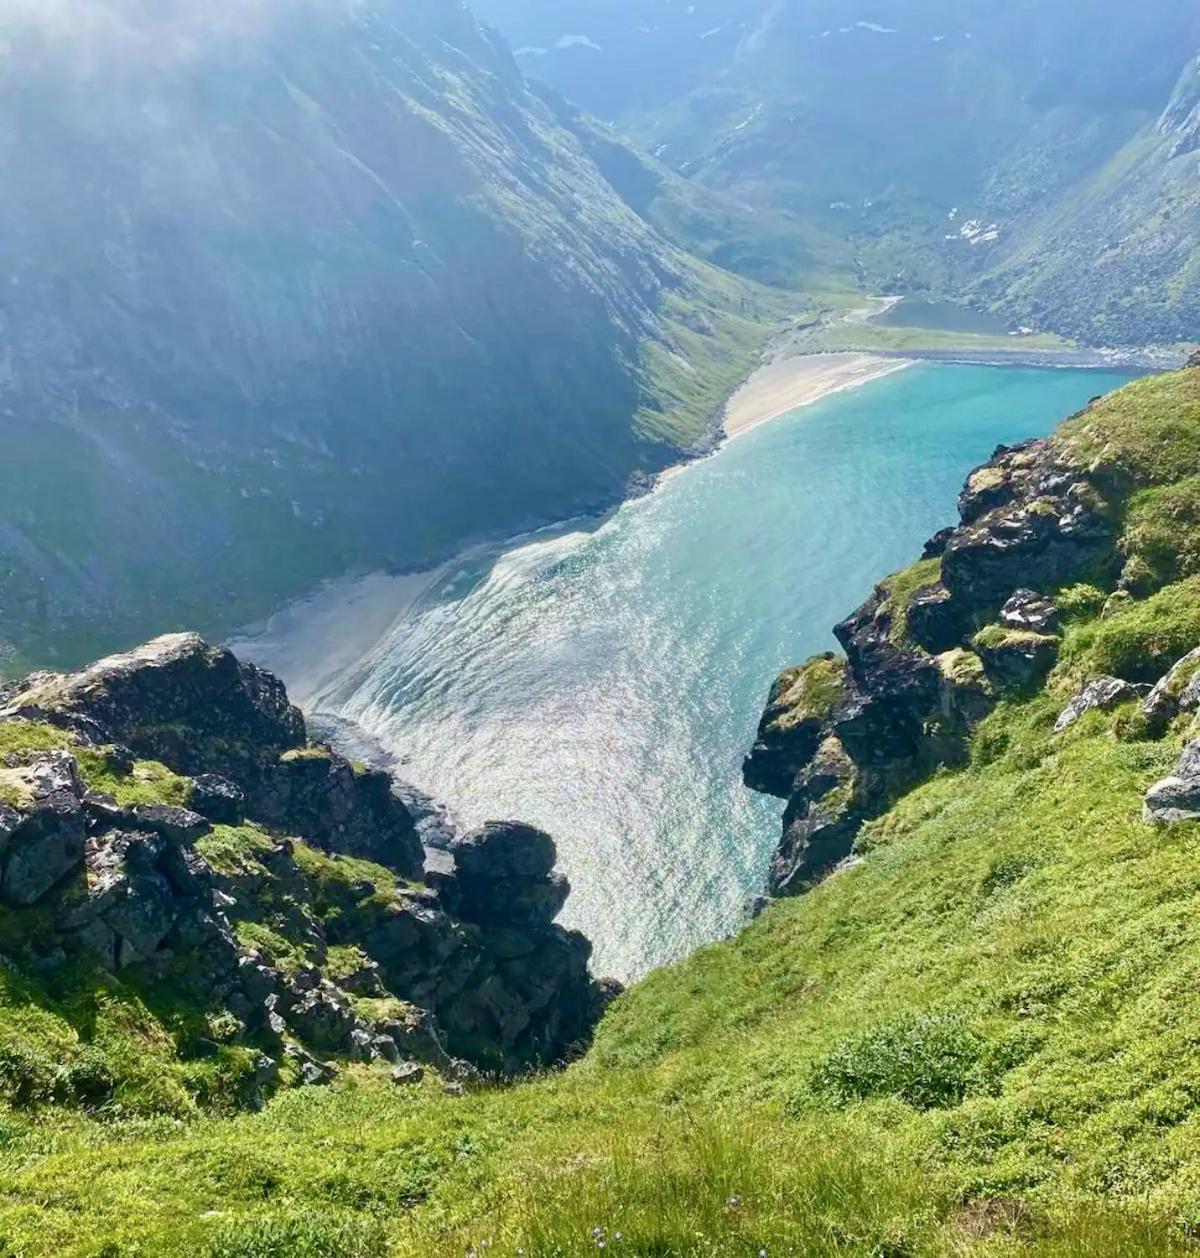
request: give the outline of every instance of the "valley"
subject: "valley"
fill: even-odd
[[[0,1258],[1187,1258],[1200,1235],[1200,15],[1194,0],[921,0],[0,0],[0,1092]]]

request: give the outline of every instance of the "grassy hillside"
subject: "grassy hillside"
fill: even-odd
[[[1102,673],[1150,682],[1200,641],[1200,565],[1187,528],[1200,469],[1200,370],[1140,381],[1070,421],[1057,446],[1122,487],[1121,552],[1147,572],[1114,601],[1104,590],[1077,586],[1059,596],[1067,618],[1059,664],[1041,691],[1002,703],[974,733],[969,762],[911,791],[860,835],[857,863],[801,898],[774,903],[745,933],[646,979],[610,1008],[588,1057],[562,1074],[449,1096],[432,1073],[418,1089],[395,1088],[379,1068],[348,1067],[333,1087],[284,1092],[262,1114],[226,1117],[179,1079],[160,1015],[114,978],[63,994],[5,966],[0,1025],[0,1253],[61,1258],[204,1255],[208,1258],[361,1258],[471,1254],[723,1258],[733,1255],[1165,1255],[1189,1252],[1200,1223],[1200,836],[1196,823],[1158,829],[1142,821],[1142,794],[1174,766],[1193,718],[1151,731],[1133,700],[1054,732],[1056,717],[1084,680]],[[104,1106],[64,1108],[63,1079],[109,1078]]]

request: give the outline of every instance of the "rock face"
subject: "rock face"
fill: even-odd
[[[931,539],[921,563],[881,584],[861,608],[835,628],[846,658],[823,657],[784,674],[775,686],[743,775],[747,786],[788,800],[783,837],[771,870],[770,889],[776,893],[799,892],[829,872],[850,853],[860,827],[937,768],[963,763],[971,733],[1002,696],[1040,685],[1057,660],[1061,614],[1050,594],[1076,581],[1117,579],[1121,562],[1117,548],[1120,487],[1077,463],[1052,439],[997,450],[992,462],[970,475],[959,500],[960,523]],[[1125,695],[1102,696],[1097,686],[1080,703],[1118,702]]]
[[[326,1082],[337,1069],[314,1055],[398,1063],[414,1057],[450,1070],[456,1057],[500,1073],[560,1061],[586,1042],[613,988],[589,975],[589,941],[553,923],[569,894],[550,836],[519,823],[494,823],[453,841],[428,878],[413,822],[386,772],[355,767],[328,748],[307,745],[303,720],[276,679],[189,635],[176,635],[69,676],[38,674],[6,692],[0,726],[18,748],[60,739],[63,749],[13,752],[0,764],[0,899],[18,929],[6,931],[27,963],[47,972],[68,960],[90,957],[129,984],[170,985],[174,999],[225,1012],[271,1068],[257,1073],[248,1097],[261,1101],[286,1050],[303,1080]],[[212,1045],[180,1041],[181,1053],[211,1051]],[[162,783],[163,802],[144,802],[154,782]],[[118,792],[104,795],[89,780],[99,777]]]

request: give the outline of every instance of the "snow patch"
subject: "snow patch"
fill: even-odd
[[[577,47],[583,47],[602,53],[603,48],[586,35],[568,34],[560,37],[556,42],[555,47],[561,50]]]

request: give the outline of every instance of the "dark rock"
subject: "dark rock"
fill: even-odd
[[[140,828],[156,832],[172,843],[189,846],[211,831],[211,824],[206,818],[195,812],[183,808],[164,805],[137,805],[131,810],[134,823]]]
[[[1117,566],[1117,522],[1105,495],[1087,472],[1063,460],[1050,442],[1034,442],[1002,452],[994,462],[972,474],[960,502],[964,522],[947,544],[942,562],[942,581],[958,603],[980,624],[994,617],[1016,591],[1027,587],[1032,574],[1042,588],[1055,588]]]
[[[33,906],[68,874],[82,864],[87,826],[82,803],[84,792],[74,757],[65,752],[48,752],[29,766],[5,771],[3,779],[13,792],[14,802],[0,819],[0,828],[7,833],[0,845],[0,901],[13,907]]]
[[[402,801],[393,793],[391,777],[381,770],[357,770],[344,758],[326,748],[305,748],[286,753],[263,777],[249,798],[248,812],[258,820],[309,840],[328,851],[355,856],[388,866],[406,877],[419,878],[423,871],[424,853],[412,819]]]
[[[555,845],[550,836],[533,827],[513,822],[490,822],[455,842],[450,849],[456,869],[452,877],[438,879],[437,888],[452,912],[470,922],[501,925],[540,925],[550,923],[560,912],[570,892],[566,878],[552,870],[556,859]]]
[[[1111,711],[1125,701],[1139,697],[1140,693],[1136,687],[1121,679],[1110,677],[1102,677],[1090,681],[1062,712],[1055,724],[1055,731],[1061,733],[1090,711]]]
[[[932,654],[940,654],[959,645],[967,628],[960,605],[956,603],[945,586],[939,583],[920,590],[910,600],[907,611],[907,624],[909,635],[917,644]]]
[[[1015,592],[1002,609],[1000,615],[1000,623],[1009,629],[1044,635],[1056,635],[1061,627],[1061,611],[1051,600],[1029,589],[1022,589]]]
[[[419,1084],[424,1078],[424,1067],[414,1061],[407,1061],[396,1066],[391,1073],[392,1084],[407,1086]]]
[[[345,994],[332,984],[320,979],[316,984],[309,988],[293,983],[285,994],[288,998],[281,1006],[281,1014],[297,1036],[320,1050],[351,1055],[355,1047],[354,1032],[362,1029]]]
[[[201,774],[193,780],[187,806],[216,824],[239,825],[245,818],[245,794],[233,781],[216,774]]]
[[[386,994],[378,964],[369,959],[350,973],[337,975],[337,984],[344,992],[367,997],[378,997]]]
[[[288,702],[282,682],[251,664],[240,663],[229,651],[209,646],[196,634],[177,634],[159,638],[125,655],[111,656],[74,675],[35,674],[10,695],[1,715],[25,715],[81,730],[95,742],[126,744],[140,758],[157,759],[183,774],[219,773],[237,779],[261,761],[276,759],[283,752],[303,745],[306,736],[302,714]]]
[[[1200,347],[1191,353],[1184,364],[1186,368],[1200,368]]]
[[[1061,638],[1040,633],[1014,629],[995,639],[976,639],[976,651],[982,661],[988,677],[997,689],[1006,692],[1027,693],[1041,685],[1054,667],[1061,644]]]
[[[322,1086],[330,1083],[338,1076],[339,1070],[334,1064],[321,1061],[299,1045],[287,1045],[284,1054],[297,1063],[302,1082],[309,1086]]]
[[[951,526],[939,531],[925,543],[922,554],[922,559],[927,560],[941,557],[950,539],[954,534],[955,528]]]

